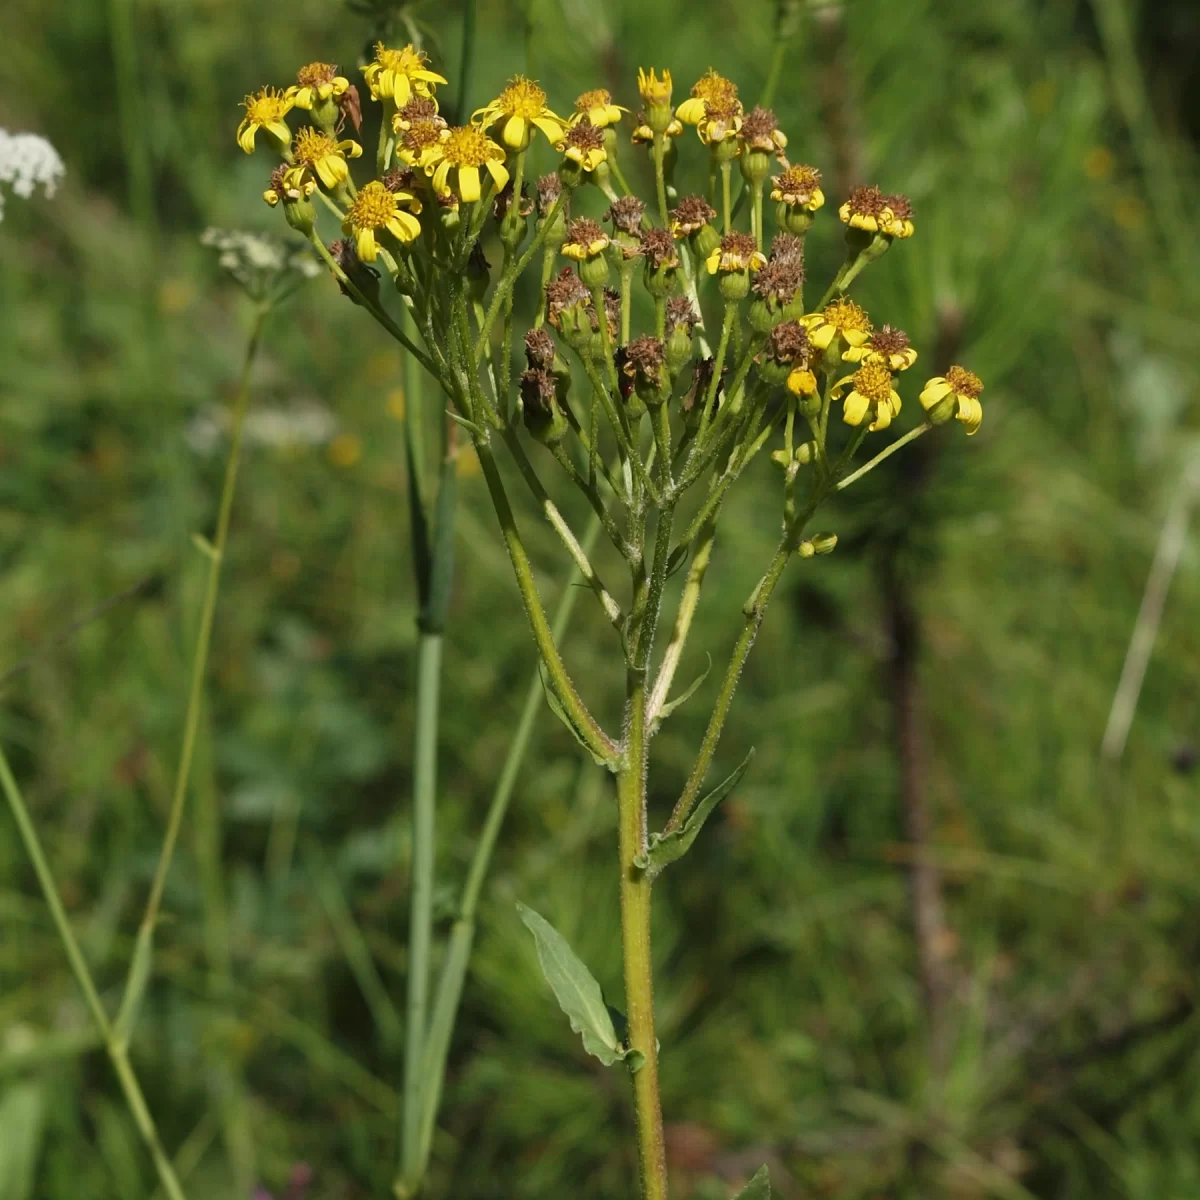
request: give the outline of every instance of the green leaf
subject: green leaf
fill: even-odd
[[[666,578],[671,578],[686,562],[690,554],[691,544],[683,543],[675,547],[668,557],[666,572]]]
[[[218,560],[219,556],[218,551],[205,536],[198,532],[194,532],[191,536],[191,540],[197,549],[208,558],[213,561]]]
[[[654,725],[656,729],[675,711],[693,696],[709,675],[712,665],[711,655],[706,653],[707,664],[704,671],[674,700],[664,703],[655,720]]]
[[[562,705],[546,677],[544,664],[539,663],[539,673],[547,702],[551,710],[571,733],[579,744],[585,749],[596,764],[607,769],[613,769],[614,765],[612,761],[596,753],[586,740]]]
[[[635,857],[635,865],[649,873],[652,878],[658,875],[666,866],[683,856],[692,845],[708,817],[720,802],[733,790],[748,768],[756,752],[752,747],[746,757],[734,772],[698,803],[681,828],[665,835],[651,834],[647,854]]]
[[[731,1200],[770,1200],[773,1192],[770,1185],[768,1167],[765,1165],[758,1170],[745,1187],[734,1196]]]
[[[573,1030],[581,1035],[585,1049],[607,1066],[623,1059],[625,1052],[618,1038],[599,984],[562,936],[535,911],[518,902],[517,909],[523,922],[533,935],[541,968]]]
[[[446,408],[446,415],[457,424],[466,430],[474,437],[482,437],[484,433],[483,429],[479,425],[460,415],[452,409]]]

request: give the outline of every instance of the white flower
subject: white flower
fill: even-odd
[[[255,298],[263,298],[274,292],[282,295],[291,289],[297,281],[317,277],[323,269],[306,246],[291,243],[265,235],[241,230],[225,230],[209,227],[201,237],[201,243],[219,251],[218,263]]]
[[[16,196],[29,199],[37,185],[41,185],[47,197],[52,197],[65,170],[62,160],[51,144],[39,135],[26,133],[13,135],[0,128],[0,185],[8,185]],[[0,221],[3,217],[5,194],[0,186]]]

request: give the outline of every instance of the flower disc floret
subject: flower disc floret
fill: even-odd
[[[791,208],[798,208],[810,212],[814,212],[825,204],[825,197],[821,189],[821,173],[817,168],[805,165],[794,165],[789,167],[780,175],[772,177],[773,188],[770,194],[772,200],[786,205]]]
[[[982,419],[982,410],[979,398],[984,386],[981,379],[972,372],[957,364],[948,369],[945,376],[934,377],[928,381],[920,396],[920,401],[932,423],[940,424],[954,417],[964,424],[968,436],[978,432]]]
[[[848,199],[839,207],[839,218],[850,227],[873,233],[882,231],[891,222],[891,213],[887,206],[886,198],[876,185],[858,187],[852,190]]]
[[[675,269],[681,264],[675,241],[668,230],[657,226],[653,226],[641,232],[640,240],[641,252],[652,269]]]
[[[286,94],[290,97],[297,108],[311,110],[315,104],[344,94],[350,86],[347,78],[338,74],[337,65],[321,62],[312,62],[300,68],[297,74],[297,84],[288,88]]]
[[[296,135],[293,146],[294,159],[298,168],[313,173],[327,189],[332,189],[349,177],[347,158],[358,158],[362,153],[361,145],[351,140],[338,141],[333,137],[311,127],[303,127]]]
[[[716,216],[716,211],[702,195],[695,194],[682,197],[675,208],[669,213],[671,233],[677,238],[689,236],[699,231]]]
[[[780,156],[786,148],[788,140],[785,134],[779,129],[776,115],[772,110],[757,106],[742,118],[739,135],[745,149]]]
[[[834,386],[834,394],[838,396],[847,384],[852,388],[843,403],[843,420],[851,426],[859,426],[870,412],[873,419],[868,428],[872,431],[886,429],[901,410],[901,400],[895,389],[892,373],[883,362],[866,362],[853,375],[838,381]]]
[[[893,237],[901,239],[911,237],[915,230],[911,201],[904,194],[891,194],[884,197],[888,219],[883,231]]]
[[[378,256],[378,233],[385,230],[404,244],[412,241],[420,234],[420,225],[415,216],[402,206],[417,203],[411,194],[403,191],[392,192],[380,181],[371,181],[359,190],[346,215],[342,228],[347,237],[353,237],[357,255],[363,262],[373,262]]]
[[[529,145],[536,127],[554,144],[562,140],[565,123],[547,107],[545,91],[535,82],[522,76],[512,78],[497,98],[473,114],[472,123],[484,130],[501,121],[500,138],[505,145],[515,150],[522,150]]]
[[[436,85],[446,84],[446,78],[428,69],[426,54],[410,44],[400,49],[387,48],[380,42],[375,45],[375,60],[363,67],[362,71],[373,97],[378,100],[391,100],[399,108],[405,106],[413,95],[432,96]]]
[[[814,346],[823,351],[837,338],[847,346],[858,346],[867,340],[872,331],[872,325],[865,311],[853,301],[843,297],[831,302],[822,312],[807,315],[802,318]]]
[[[689,99],[680,104],[674,114],[684,124],[700,126],[708,115],[708,106],[713,105],[720,109],[726,107],[735,109],[740,116],[742,109],[736,84],[711,69],[692,86]]]
[[[246,113],[238,127],[236,136],[239,145],[247,155],[254,152],[257,130],[263,129],[274,138],[280,148],[288,146],[291,140],[291,131],[284,118],[293,106],[294,100],[286,93],[270,87],[265,87],[255,94],[247,95],[242,103]]]
[[[416,168],[424,168],[431,158],[435,159],[447,127],[444,121],[429,119],[415,121],[400,135],[396,150],[397,157],[408,166]]]
[[[393,132],[400,134],[420,124],[429,124],[440,130],[448,127],[448,122],[440,115],[436,99],[431,96],[413,96],[407,104],[397,110],[392,119]]]
[[[450,128],[442,132],[440,143],[425,154],[424,165],[427,174],[432,176],[433,190],[441,196],[454,192],[465,202],[479,201],[481,194],[480,168],[486,169],[491,177],[496,191],[502,190],[509,180],[509,173],[504,163],[505,151],[489,138],[475,124]],[[456,172],[457,189],[452,188],[449,181],[451,172]]]

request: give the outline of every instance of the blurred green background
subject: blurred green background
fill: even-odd
[[[851,179],[912,195],[919,232],[865,275],[855,295],[921,347],[920,378],[958,358],[986,379],[982,434],[928,437],[822,519],[842,537],[836,555],[791,570],[750,661],[717,766],[758,748],[752,771],[687,861],[659,884],[655,931],[665,1107],[677,1195],[721,1198],[765,1160],[783,1198],[1193,1198],[1200,1194],[1200,1020],[1198,1004],[1200,569],[1194,539],[1181,555],[1123,756],[1106,762],[1100,743],[1162,523],[1197,452],[1199,13],[1190,1],[863,0],[799,6],[776,101],[794,159],[822,165],[831,202],[809,239],[809,277],[823,285],[841,258],[834,207]],[[355,67],[372,21],[332,0],[7,0],[1,20],[0,127],[48,136],[69,170],[56,199],[8,200],[0,239],[0,728],[104,997],[115,1006],[170,800],[203,561],[188,536],[212,525],[224,455],[221,413],[235,385],[250,310],[197,237],[205,226],[281,229],[260,198],[269,164],[234,145],[241,96],[316,57]],[[133,1059],[191,1197],[246,1198],[255,1182],[280,1195],[297,1162],[313,1167],[312,1200],[387,1196],[394,1164],[398,1046],[365,1000],[345,950],[357,929],[397,1004],[404,987],[415,590],[409,567],[401,361],[388,342],[321,277],[271,320],[253,381],[258,426],[244,463],[221,597],[196,781]],[[614,997],[621,991],[610,785],[544,713],[487,890],[434,1152],[431,1197],[627,1197],[633,1170],[626,1080],[586,1057],[542,981],[513,901],[534,905],[565,933]],[[6,813],[0,820],[0,1200],[150,1197],[155,1182]],[[759,94],[777,36],[770,0],[484,0],[474,102],[522,69],[540,77],[559,111],[599,83],[635,107],[637,64],[671,67],[679,94],[710,64]],[[533,652],[486,493],[465,458],[440,751],[439,876],[449,912],[530,674]],[[745,594],[768,560],[776,535],[778,478],[765,460],[737,490],[681,676],[727,654]],[[619,685],[605,625],[585,597],[566,644],[573,672],[612,720]],[[651,803],[665,814],[690,766],[714,680],[657,739]],[[461,7],[412,5],[435,59],[456,79]],[[941,908],[917,938],[908,884],[914,861],[931,863]],[[551,597],[564,575],[553,536],[526,511],[523,527]],[[930,823],[914,851],[912,814]]]

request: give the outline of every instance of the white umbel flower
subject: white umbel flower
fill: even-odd
[[[5,194],[3,185],[7,185],[17,197],[29,198],[39,184],[47,197],[52,197],[66,169],[53,145],[39,135],[27,133],[11,134],[0,128],[0,220],[3,220]]]

